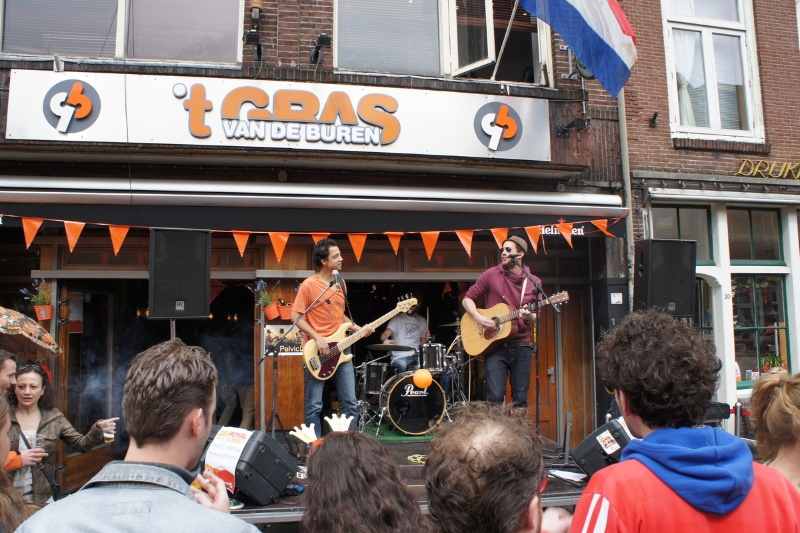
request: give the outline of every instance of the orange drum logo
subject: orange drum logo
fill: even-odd
[[[474,120],[474,131],[481,143],[492,151],[504,151],[513,148],[519,141],[522,135],[522,122],[517,112],[508,105],[498,102],[492,102],[481,107],[476,114]]]
[[[100,112],[100,98],[96,90],[89,84],[83,81],[73,80],[65,80],[54,85],[46,94],[43,103],[43,111],[46,119],[51,126],[61,133],[74,133],[84,131],[94,124]]]

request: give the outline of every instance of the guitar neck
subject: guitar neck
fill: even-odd
[[[523,309],[518,309],[518,310],[503,316],[499,317],[499,322],[504,323],[509,321],[518,319]],[[536,303],[532,302],[522,307],[531,310],[534,306],[538,309],[550,303],[546,300],[540,300]]]
[[[380,317],[376,320],[364,326],[358,331],[347,337],[336,345],[341,353],[342,353],[348,348],[356,342],[366,336],[366,330],[367,326],[371,327],[373,330],[393,317],[401,312],[401,308],[398,307],[393,310]]]

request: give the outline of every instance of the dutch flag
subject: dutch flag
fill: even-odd
[[[532,15],[543,20],[559,33],[583,64],[589,69],[612,97],[617,95],[630,76],[630,71],[637,58],[635,46],[636,36],[630,24],[616,0],[520,0],[520,6]]]

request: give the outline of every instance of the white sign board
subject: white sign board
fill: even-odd
[[[548,100],[539,99],[426,90],[276,81],[121,74],[11,70],[6,139],[239,147],[267,150],[271,148],[387,154],[407,154],[540,161],[550,161],[550,132]]]

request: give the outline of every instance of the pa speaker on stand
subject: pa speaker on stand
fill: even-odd
[[[693,317],[695,313],[696,241],[650,239],[635,241],[634,310],[640,310],[657,307],[674,316],[683,317]]]
[[[194,319],[207,318],[210,312],[210,275],[211,231],[152,228],[150,237],[149,319]]]

